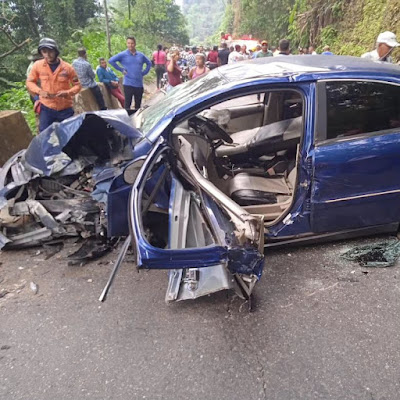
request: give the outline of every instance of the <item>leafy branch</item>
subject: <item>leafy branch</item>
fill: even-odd
[[[15,18],[15,16],[9,19],[4,15],[3,14],[0,18],[1,25],[0,28],[0,32],[3,32],[8,40],[12,45],[11,49],[4,52],[4,53],[0,54],[0,60],[3,59],[17,51],[23,47],[27,44],[31,42],[31,38],[28,38],[19,43],[16,42],[13,38],[11,34],[9,33],[8,28],[12,23]]]

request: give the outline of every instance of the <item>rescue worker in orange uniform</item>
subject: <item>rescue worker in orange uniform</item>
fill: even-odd
[[[39,95],[40,105],[40,114],[39,131],[41,132],[54,122],[60,122],[74,115],[73,104],[73,96],[81,90],[81,86],[77,74],[71,65],[63,61],[59,56],[59,50],[57,44],[53,39],[48,38],[44,38],[39,41],[38,52],[43,56],[43,60],[38,61],[33,65],[26,82],[26,86],[30,93]],[[37,85],[40,80],[40,87]]]

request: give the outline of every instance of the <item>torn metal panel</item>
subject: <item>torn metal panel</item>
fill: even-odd
[[[33,139],[24,156],[26,162],[33,171],[37,171],[46,176],[59,172],[79,156],[95,156],[102,162],[111,160],[116,157],[121,159],[121,154],[126,158],[131,159],[133,146],[136,142],[142,138],[142,134],[132,126],[129,118],[124,110],[118,111],[113,110],[94,113],[84,113],[57,124],[53,124]]]
[[[7,182],[7,176],[11,170],[12,166],[20,159],[25,152],[27,150],[21,150],[8,160],[3,166],[0,170],[0,190],[4,188],[6,186]]]
[[[9,236],[10,243],[7,243],[7,248],[17,248],[21,247],[32,246],[41,244],[43,240],[50,239],[52,236],[52,231],[45,227],[37,229],[33,231],[21,234]]]
[[[170,209],[170,224],[169,247],[172,249],[183,248],[204,247],[212,242],[212,238],[209,231],[205,227],[205,221],[200,211],[197,203],[190,192],[184,189],[181,183],[177,179],[173,179]],[[229,273],[225,265],[220,264],[204,268],[190,268],[173,270],[169,271],[169,281],[165,300],[167,302],[198,298],[221,290],[234,288],[234,278]]]
[[[4,247],[6,244],[11,242],[11,240],[9,239],[0,232],[0,248]]]
[[[224,208],[230,215],[237,229],[236,233],[238,238],[243,234],[248,239],[253,242],[257,242],[263,240],[264,232],[264,228],[262,219],[256,216],[250,214],[241,207],[230,198],[219,190],[208,180],[199,173],[193,161],[192,154],[192,147],[188,141],[183,136],[179,136],[179,140],[181,144],[180,151],[182,159],[186,167],[197,183],[201,188]]]

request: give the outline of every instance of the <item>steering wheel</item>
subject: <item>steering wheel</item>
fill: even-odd
[[[200,115],[197,115],[190,118],[188,122],[190,127],[203,134],[213,141],[216,140],[222,140],[227,143],[233,143],[232,139],[226,131],[220,127],[217,123],[212,120]]]

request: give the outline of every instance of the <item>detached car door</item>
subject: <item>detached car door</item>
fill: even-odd
[[[252,288],[261,275],[263,264],[263,246],[264,230],[263,219],[249,214],[217,189],[197,170],[192,160],[192,152],[189,143],[181,138],[180,161],[170,147],[161,138],[140,169],[132,189],[129,205],[129,221],[133,247],[138,268],[171,270],[169,276],[169,285],[166,297],[166,301],[194,298],[220,290],[232,288],[241,291],[243,296],[250,295]]]
[[[312,228],[314,232],[328,232],[382,225],[400,221],[400,85],[392,83],[369,80],[339,80],[333,81],[319,82],[317,86],[317,115],[313,161],[313,176],[311,202],[312,212]]]

